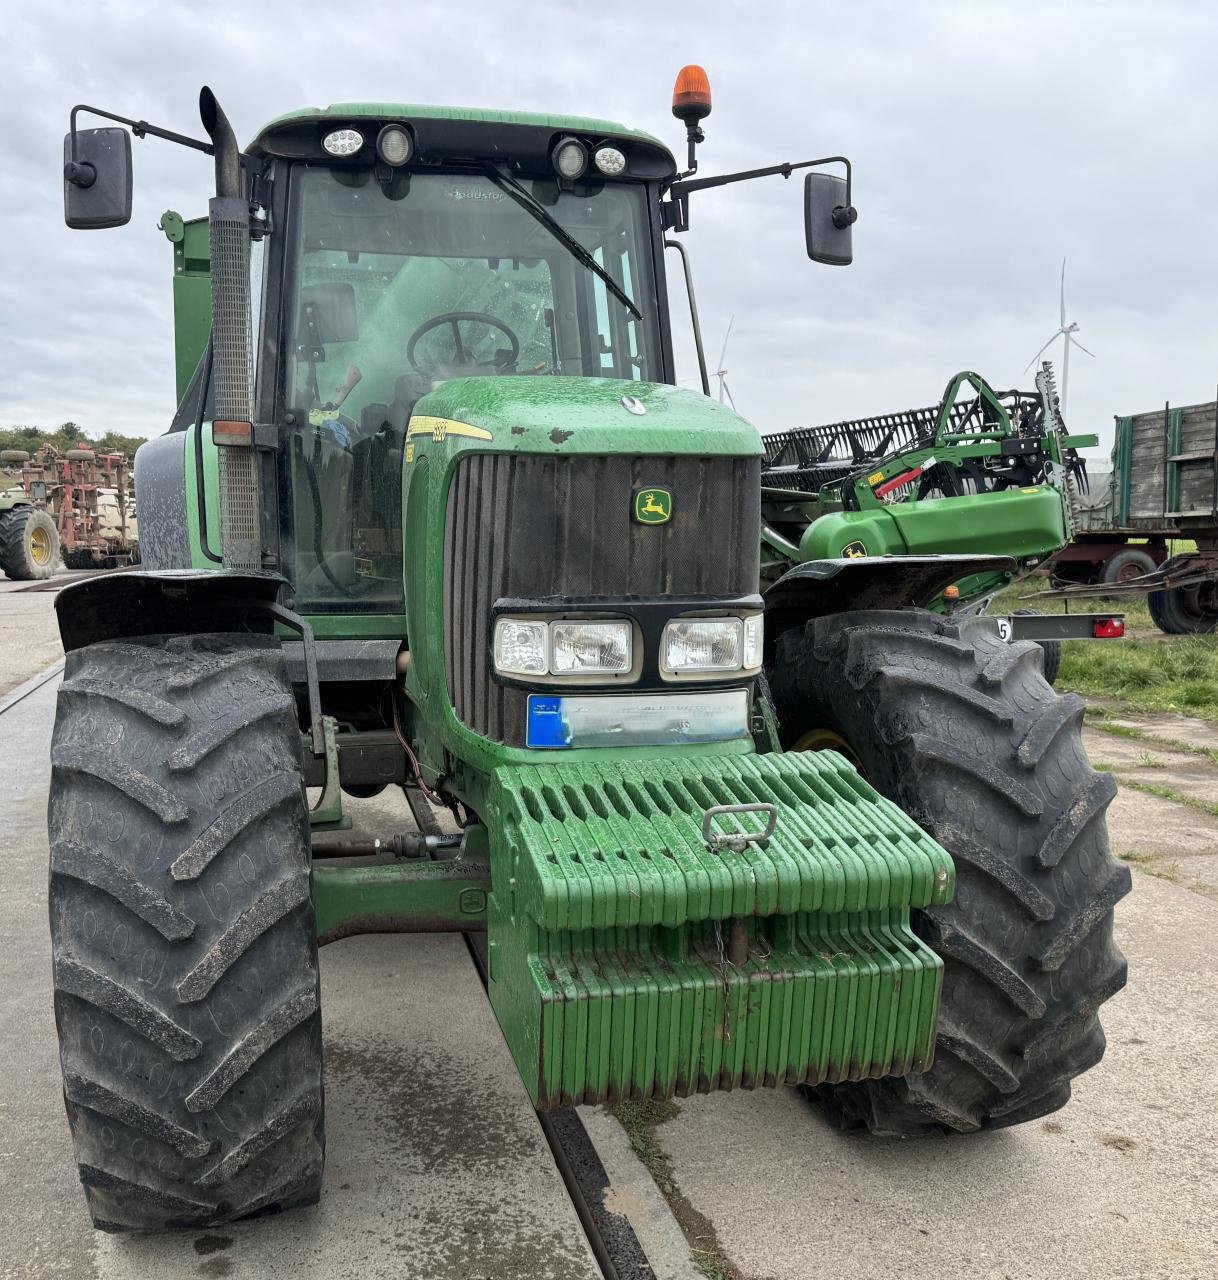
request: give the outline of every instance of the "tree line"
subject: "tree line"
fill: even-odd
[[[33,455],[40,446],[49,443],[62,451],[71,448],[89,448],[101,453],[122,452],[131,461],[139,444],[145,443],[145,437],[125,435],[111,429],[98,437],[89,436],[76,422],[66,422],[54,429],[46,430],[35,426],[19,425],[0,427],[0,450],[13,449],[26,451]]]

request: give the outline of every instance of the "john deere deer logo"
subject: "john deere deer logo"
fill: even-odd
[[[662,487],[651,487],[635,491],[634,497],[634,517],[637,522],[644,524],[660,524],[668,522],[671,518],[673,501],[671,491]]]
[[[863,542],[857,540],[849,543],[842,549],[842,557],[847,558],[863,558],[868,556],[868,550]]]

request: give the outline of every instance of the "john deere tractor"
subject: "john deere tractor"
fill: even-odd
[[[840,156],[704,178],[694,172],[711,94],[700,68],[684,69],[673,98],[689,146],[686,169],[651,135],[600,119],[375,103],[303,109],[270,122],[243,152],[211,91],[200,94],[206,142],[106,113],[113,126],[72,130],[65,141],[66,220],[73,227],[121,226],[131,216],[130,133],[170,139],[215,157],[206,246],[209,320],[180,315],[179,334],[209,334],[169,431],[139,451],[137,497],[145,569],[73,585],[56,600],[67,657],[54,734],[49,812],[55,999],[68,1118],[94,1224],[109,1231],[205,1225],[317,1201],[322,1180],[323,1110],[318,945],[363,932],[451,930],[484,937],[490,1004],[537,1108],[765,1085],[805,1085],[843,1123],[899,1136],[1010,1125],[1054,1111],[1104,1050],[1096,1011],[1126,977],[1112,938],[1112,907],[1130,885],[1104,834],[1113,779],[1089,768],[1079,742],[1082,702],[1052,693],[1034,644],[1001,642],[993,623],[925,611],[947,584],[1003,565],[986,556],[878,556],[805,563],[760,593],[762,438],[733,411],[675,383],[666,280],[695,192],[802,169],[806,250],[818,262],[849,263],[854,212],[849,168]],[[349,795],[364,796],[401,785],[421,817],[418,832],[385,835],[378,864],[315,862]]]

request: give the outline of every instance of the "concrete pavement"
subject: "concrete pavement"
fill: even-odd
[[[24,591],[32,584],[25,582],[14,582],[0,575],[0,700],[11,690],[61,657],[62,652],[53,604],[55,591]]]

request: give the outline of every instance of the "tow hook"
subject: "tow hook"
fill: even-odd
[[[742,853],[750,844],[763,842],[774,834],[779,810],[774,803],[759,802],[755,803],[712,806],[704,811],[702,826],[702,837],[708,849],[713,853]],[[737,968],[747,963],[749,952],[749,939],[746,925],[741,917],[735,916],[730,919],[726,956],[728,962]],[[722,816],[746,814],[757,813],[766,815],[765,827],[760,830],[714,831],[715,819]]]
[[[778,809],[775,804],[766,802],[712,806],[704,811],[702,826],[703,841],[711,852],[743,852],[749,844],[763,842],[772,836],[776,828]],[[759,831],[740,830],[715,832],[713,828],[715,819],[720,816],[745,814],[758,813],[768,815],[765,827]]]

